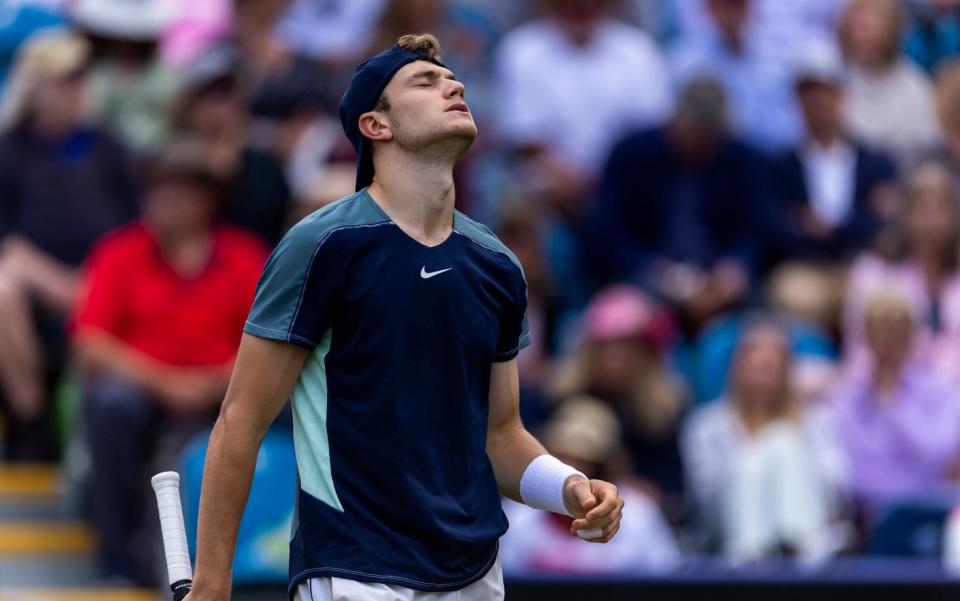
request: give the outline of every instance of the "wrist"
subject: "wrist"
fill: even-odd
[[[565,506],[569,515],[573,515],[572,507],[575,507],[575,497],[573,494],[573,487],[577,482],[589,480],[584,475],[579,473],[570,475],[564,482],[563,487],[563,498]]]
[[[524,503],[533,508],[542,509],[563,515],[572,516],[567,499],[567,493],[570,484],[581,478],[586,479],[585,475],[571,466],[565,464],[556,458],[548,454],[538,456],[532,460],[523,473],[520,483],[520,495]]]
[[[220,582],[205,580],[201,578],[193,581],[189,597],[190,601],[223,600],[229,599],[231,595],[231,586],[229,581]]]

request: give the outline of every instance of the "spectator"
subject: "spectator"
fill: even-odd
[[[749,14],[758,0],[705,0],[706,8],[713,25],[702,34],[682,38],[671,53],[671,68],[674,79],[682,85],[695,78],[710,75],[720,80],[730,101],[735,130],[748,141],[770,149],[778,149],[795,144],[801,136],[801,123],[797,106],[792,94],[791,78],[782,48],[775,52],[760,48],[757,39],[748,35],[747,27]]]
[[[256,233],[271,245],[275,244],[286,230],[290,208],[290,193],[281,163],[271,154],[248,145],[247,130],[249,121],[240,72],[240,57],[230,46],[219,46],[209,50],[184,71],[182,90],[173,122],[179,134],[191,137],[203,146],[206,155],[219,176],[230,184],[228,197],[223,207],[223,215],[227,221]]]
[[[773,53],[782,53],[787,49],[793,48],[834,35],[837,20],[846,0],[806,0],[787,2],[780,0],[750,0],[752,5],[745,33],[750,40],[749,45]],[[707,34],[714,28],[706,4],[711,0],[675,0],[674,5],[681,35],[690,38]]]
[[[814,558],[828,554],[832,543],[828,527],[833,511],[830,486],[832,474],[818,458],[825,450],[803,408],[796,402],[791,383],[792,363],[790,344],[784,331],[772,322],[753,325],[741,340],[732,371],[729,396],[697,410],[691,417],[684,431],[683,448],[692,494],[696,501],[706,530],[728,557],[740,561],[785,554]]]
[[[900,53],[904,22],[903,8],[898,0],[849,0],[839,24],[839,40],[849,67],[846,104],[846,119],[853,134],[867,143],[889,151],[902,163],[915,158],[918,153],[937,143],[939,137],[932,84],[922,70]]]
[[[143,221],[110,234],[95,248],[87,265],[82,299],[74,317],[73,344],[82,374],[84,415],[92,463],[92,512],[100,543],[99,558],[102,574],[149,586],[153,580],[148,557],[154,546],[130,534],[150,530],[154,519],[142,490],[147,464],[172,470],[179,449],[188,435],[212,424],[231,372],[242,329],[266,255],[266,248],[252,236],[227,226],[213,225],[224,182],[207,166],[198,148],[178,145],[168,149],[150,168]],[[162,448],[161,456],[145,462]]]
[[[629,454],[635,474],[645,481],[647,489],[676,519],[682,507],[681,499],[684,482],[683,468],[678,445],[678,428],[684,411],[686,393],[666,364],[665,354],[672,337],[671,319],[640,290],[630,286],[616,285],[600,291],[587,306],[583,318],[583,340],[576,354],[567,361],[558,365],[551,392],[554,398],[561,400],[580,394],[587,394],[602,400],[614,410],[623,425],[623,442]]]
[[[844,73],[840,59],[832,45],[825,43],[806,46],[800,54],[796,72],[796,90],[806,126],[806,139],[804,143],[774,158],[770,167],[773,203],[769,205],[772,248],[770,254],[774,261],[785,259],[818,262],[834,266],[870,242],[884,220],[892,216],[896,208],[892,188],[895,172],[894,165],[887,155],[868,149],[844,128],[842,115]]]
[[[501,555],[505,573],[552,573],[596,575],[617,573],[664,572],[677,566],[680,558],[676,543],[656,504],[631,482],[619,439],[619,425],[615,414],[602,402],[588,397],[577,397],[566,402],[557,409],[543,431],[541,439],[549,452],[593,478],[606,479],[616,484],[624,501],[621,531],[610,543],[603,545],[586,545],[571,535],[572,518],[537,510],[505,499],[503,506],[511,526],[501,541]]]
[[[70,4],[69,15],[74,24],[89,37],[94,46],[94,59],[91,71],[93,90],[93,109],[97,122],[137,154],[147,153],[161,145],[169,134],[169,119],[177,89],[177,82],[174,72],[162,62],[158,50],[158,40],[176,16],[171,0],[78,0]]]
[[[499,132],[503,139],[522,159],[521,178],[531,194],[543,199],[568,216],[578,216],[594,180],[617,136],[625,130],[658,124],[669,116],[672,102],[668,72],[662,55],[652,39],[641,30],[606,17],[610,0],[547,0],[546,15],[507,33],[496,52],[496,72],[500,91]]]
[[[347,62],[362,55],[363,50],[369,47],[376,30],[376,25],[388,0],[332,0],[321,4],[308,0],[294,0],[278,23],[278,32],[286,43],[305,55],[323,61],[339,63]],[[414,31],[405,29],[400,35]]]
[[[682,95],[676,115],[667,126],[631,134],[615,147],[606,168],[592,221],[588,249],[593,271],[606,281],[625,280],[649,286],[676,306],[688,330],[695,330],[709,318],[737,304],[746,294],[754,260],[754,217],[762,192],[758,183],[758,157],[729,132],[723,89],[710,79],[692,81]]]
[[[871,298],[882,292],[896,291],[910,304],[912,316],[916,317],[918,354],[943,366],[955,375],[960,374],[956,361],[960,352],[960,268],[957,261],[960,248],[960,208],[954,177],[945,165],[935,160],[925,160],[911,170],[906,177],[906,204],[904,216],[893,236],[878,252],[865,252],[857,259],[850,270],[844,314],[844,339],[846,359],[849,365],[864,366],[868,355],[863,327],[866,308]]]
[[[0,114],[0,284],[0,317],[5,325],[0,330],[0,384],[8,418],[8,453],[9,458],[49,459],[52,451],[46,430],[46,378],[62,367],[63,341],[62,320],[73,306],[78,276],[76,271],[97,237],[136,215],[136,197],[123,150],[108,136],[86,124],[87,68],[90,48],[84,39],[61,30],[49,30],[37,33],[21,48]]]
[[[906,498],[933,494],[945,484],[960,449],[960,400],[953,385],[915,355],[918,324],[909,304],[900,297],[886,290],[868,301],[864,316],[864,331],[869,353],[868,369],[851,372],[848,377],[826,400],[831,411],[835,429],[850,468],[849,494],[869,519],[877,517],[880,510],[891,503]]]

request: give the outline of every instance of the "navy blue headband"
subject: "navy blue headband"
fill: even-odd
[[[441,61],[429,57],[425,51],[408,51],[396,44],[389,49],[374,56],[356,67],[349,87],[339,103],[339,114],[344,131],[357,153],[357,166],[356,189],[359,190],[372,182],[374,172],[370,142],[359,130],[359,117],[374,108],[383,91],[397,71],[408,63],[418,60],[424,60],[443,67]]]

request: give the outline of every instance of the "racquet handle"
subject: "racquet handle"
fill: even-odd
[[[179,488],[180,480],[178,472],[167,471],[153,476],[151,483],[156,494],[169,582],[173,595],[174,601],[181,601],[190,591],[192,580],[192,571],[186,535]]]

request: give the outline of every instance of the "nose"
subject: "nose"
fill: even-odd
[[[465,88],[462,82],[455,80],[447,80],[448,85],[445,91],[445,97],[451,98],[455,96],[459,96],[462,100],[465,96]]]

